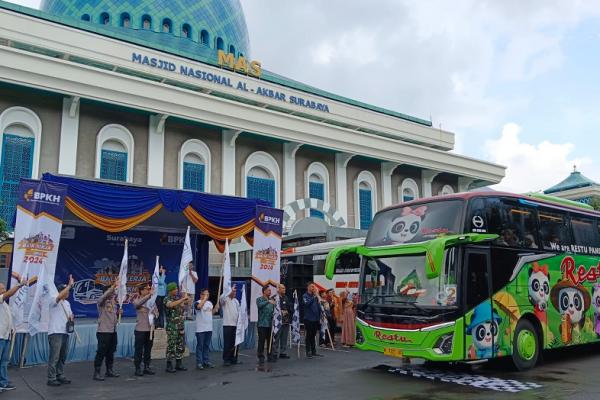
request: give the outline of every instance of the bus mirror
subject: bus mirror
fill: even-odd
[[[327,256],[325,266],[325,274],[326,278],[331,280],[335,273],[335,268],[337,259],[341,256],[345,254],[357,253],[358,246],[354,245],[352,246],[344,246],[336,248],[330,251]]]
[[[426,256],[426,264],[425,269],[427,278],[432,279],[438,277],[441,271],[443,262],[445,247],[446,249],[446,240],[443,238],[439,238],[431,241],[427,247]]]

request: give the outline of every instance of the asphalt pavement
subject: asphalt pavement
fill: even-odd
[[[117,361],[116,368],[122,377],[100,382],[92,381],[92,362],[68,363],[65,370],[72,383],[61,387],[46,387],[46,366],[9,370],[9,378],[17,387],[15,391],[0,393],[1,399],[59,399],[63,400],[92,399],[270,399],[367,399],[372,400],[427,399],[496,399],[500,398],[523,399],[600,399],[600,380],[597,375],[600,362],[600,346],[596,345],[561,350],[545,353],[544,363],[536,368],[526,372],[515,372],[505,363],[484,364],[475,366],[463,365],[425,365],[421,363],[404,364],[399,360],[372,353],[342,349],[335,351],[321,349],[322,358],[299,358],[293,353],[292,358],[258,367],[253,353],[247,350],[239,355],[243,364],[230,367],[222,366],[219,352],[210,355],[217,368],[196,371],[193,356],[184,361],[189,371],[167,374],[164,370],[165,362],[161,360],[152,363],[158,375],[135,378],[131,360],[122,359]]]

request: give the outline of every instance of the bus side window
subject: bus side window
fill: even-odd
[[[537,249],[535,218],[535,211],[513,202],[504,199],[494,198],[490,198],[486,200],[488,228],[489,233],[495,233],[500,236],[495,242],[496,245],[511,247],[522,248]]]
[[[571,228],[572,228],[574,244],[582,246],[599,247],[598,244],[597,230],[595,228],[595,221],[592,219],[577,217],[571,217]]]
[[[483,253],[468,252],[466,258],[467,264],[466,289],[467,295],[466,300],[467,310],[473,309],[473,308],[487,299],[489,299],[490,294],[489,289],[488,262],[487,255]]]
[[[540,234],[543,246],[545,250],[560,250],[561,246],[569,246],[571,243],[569,227],[566,214],[561,214],[544,210],[540,210],[538,214],[539,218]]]

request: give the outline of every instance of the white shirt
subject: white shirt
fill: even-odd
[[[188,271],[183,281],[183,285],[185,288],[185,292],[193,296],[190,296],[193,298],[195,294],[195,285],[194,281],[190,275],[189,271]],[[191,271],[191,273],[197,281],[198,276],[195,271]]]
[[[223,326],[237,326],[238,316],[239,316],[240,304],[236,297],[232,299],[228,296],[221,296],[221,302],[223,313]]]
[[[49,318],[48,335],[53,334],[66,334],[66,324],[68,320],[67,315],[72,316],[70,304],[67,300],[56,302],[57,296],[53,296],[50,300],[49,309]]]
[[[12,314],[9,306],[4,299],[4,295],[0,295],[0,339],[8,340],[13,329]]]
[[[213,304],[207,300],[204,304],[201,310],[197,310],[196,315],[196,332],[212,332],[213,324],[212,316],[213,314]],[[200,305],[201,301],[200,300],[195,303]]]

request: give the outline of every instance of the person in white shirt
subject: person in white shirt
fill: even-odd
[[[237,293],[236,285],[233,285],[229,294],[223,294],[220,299],[220,303],[223,311],[223,359],[225,367],[234,364],[241,364],[237,359],[237,355],[235,352],[235,341],[238,317],[239,316],[240,304],[236,297]]]
[[[213,314],[217,313],[219,309],[219,303],[214,308],[212,303],[209,299],[210,293],[208,289],[202,289],[200,299],[195,303],[196,313],[196,337],[197,341],[196,348],[196,367],[199,371],[205,368],[211,368],[215,367],[209,362],[209,347],[212,339],[213,319]]]
[[[195,299],[195,294],[196,284],[198,281],[198,276],[194,268],[194,264],[191,262],[189,262],[187,268],[188,275],[186,275],[183,281],[182,285],[181,292],[187,293],[193,302]],[[193,319],[193,309],[191,306],[192,303],[187,304],[185,309],[186,319]]]
[[[48,338],[49,344],[48,371],[47,386],[59,386],[72,383],[64,375],[64,366],[66,359],[69,335],[67,331],[67,322],[75,320],[70,305],[67,299],[74,282],[72,275],[69,275],[69,284],[62,284],[57,287],[58,293],[50,297],[49,312]]]
[[[2,283],[0,283],[0,392],[16,389],[8,380],[8,370],[11,335],[14,329],[11,311],[9,306],[7,300],[18,292],[20,288],[24,286],[25,282],[23,281],[7,291],[6,286]]]

